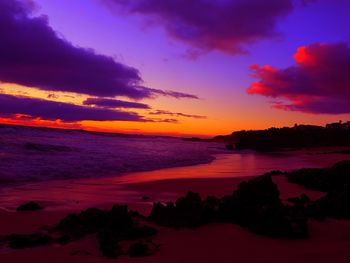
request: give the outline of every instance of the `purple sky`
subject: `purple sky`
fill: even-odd
[[[0,48],[0,65],[8,70],[0,70],[0,81],[32,87],[51,92],[61,91],[85,94],[90,101],[78,106],[80,111],[92,106],[111,109],[117,112],[130,108],[130,120],[134,120],[135,116],[148,119],[155,115],[165,118],[178,118],[178,122],[168,123],[158,127],[159,132],[195,134],[228,133],[235,129],[290,125],[297,123],[314,123],[321,124],[340,119],[350,119],[350,107],[346,105],[350,98],[350,81],[345,75],[350,69],[350,27],[350,0],[316,0],[312,1],[290,0],[220,0],[216,1],[156,0],[33,0],[35,7],[25,9],[29,14],[26,20],[16,21],[16,31],[10,28],[8,20],[0,18],[0,29],[6,44]],[[305,47],[318,62],[317,66],[296,61],[294,55],[300,47]],[[138,120],[134,128],[156,133],[157,127],[141,126]],[[109,128],[127,128],[117,122],[104,124]],[[260,83],[264,90],[252,89],[253,83]],[[0,5],[2,15],[17,11],[10,11]],[[326,45],[316,51],[310,51],[319,43]],[[268,72],[263,65],[270,65],[275,73]],[[12,113],[26,113],[17,111],[12,104]],[[41,14],[47,18],[31,19]],[[325,71],[326,75],[324,79],[319,78]],[[335,83],[331,82],[335,78],[339,80]],[[318,93],[310,97],[310,92]],[[134,125],[129,122],[128,129]],[[141,108],[144,112],[134,111]]]

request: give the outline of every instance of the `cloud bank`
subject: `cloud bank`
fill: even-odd
[[[178,112],[172,112],[164,110],[157,110],[149,113],[152,115],[167,115],[171,116],[182,117],[198,119],[204,119],[208,118],[206,116],[196,115],[187,114]]]
[[[177,40],[186,44],[191,48],[187,54],[192,57],[196,57],[201,53],[215,50],[230,54],[235,54],[244,52],[244,45],[248,43],[252,43],[262,39],[277,37],[279,33],[276,29],[276,25],[280,18],[284,17],[293,10],[293,0],[221,0],[217,1],[207,0],[136,0],[102,0],[108,7],[114,11],[140,16],[145,18],[145,24],[150,25],[163,27],[168,35],[173,39]]]
[[[124,96],[135,99],[149,98],[161,94],[162,91],[141,86],[143,82],[138,70],[117,62],[111,57],[98,54],[93,50],[75,46],[61,37],[49,26],[47,16],[33,16],[34,7],[31,1],[0,0],[0,34],[1,38],[0,53],[0,81],[39,88],[43,90],[72,92],[104,97]],[[189,94],[180,97],[189,98]]]
[[[294,56],[295,61],[295,65],[289,67],[284,69],[278,69],[268,65],[264,66],[252,65],[253,76],[259,80],[251,85],[247,91],[250,94],[256,94],[274,98],[275,100],[274,107],[281,109],[314,113],[337,114],[350,113],[350,48],[347,42],[329,44],[317,43],[299,48]]]
[[[58,102],[39,99],[24,97],[20,97],[4,94],[0,94],[0,114],[3,117],[10,117],[17,114],[24,114],[34,118],[39,118],[47,120],[61,120],[65,122],[74,122],[86,120],[99,121],[144,121],[142,117],[135,113],[123,112],[114,110],[90,107],[75,105],[67,103]]]
[[[144,109],[148,109],[151,107],[148,105],[143,103],[133,102],[124,101],[115,99],[99,98],[88,98],[82,103],[85,105],[91,105],[108,108],[129,108]]]

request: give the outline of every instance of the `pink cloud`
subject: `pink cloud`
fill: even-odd
[[[252,76],[258,80],[250,85],[247,91],[250,94],[255,94],[275,98],[274,107],[280,109],[306,112],[309,113],[320,113],[335,114],[350,113],[350,48],[348,43],[343,42],[341,43],[329,44],[317,43],[299,48],[294,56],[295,64],[284,69],[278,69],[268,65],[262,66],[254,65],[250,66],[253,72]]]

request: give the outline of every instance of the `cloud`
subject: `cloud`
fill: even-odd
[[[350,113],[350,48],[348,43],[343,42],[341,43],[327,44],[317,43],[307,46],[299,47],[294,57],[296,64],[284,69],[278,69],[268,65],[264,66],[252,65],[253,76],[259,80],[253,83],[247,91],[250,94],[257,94],[274,98],[274,107],[280,109],[306,112],[311,113],[339,114]]]
[[[276,29],[276,25],[279,19],[290,13],[293,9],[293,0],[220,0],[216,1],[208,0],[136,0],[102,0],[108,7],[114,11],[145,17],[145,25],[161,26],[171,38],[189,45],[190,49],[186,54],[187,57],[195,58],[204,52],[215,50],[230,54],[245,53],[244,45],[255,42],[259,40],[279,36],[279,32]]]
[[[10,117],[19,114],[28,116],[35,118],[40,118],[46,120],[61,120],[65,122],[73,122],[86,120],[99,121],[145,121],[142,117],[135,113],[117,111],[115,110],[106,109],[82,106],[66,103],[45,100],[33,98],[12,96],[13,95],[0,94],[0,114],[4,117]]]
[[[200,98],[196,95],[179,92],[173,91],[167,91],[156,89],[149,89],[153,94],[158,95],[164,96],[173,97],[177,99],[184,99],[182,98],[191,99],[198,99]]]
[[[148,109],[151,107],[148,105],[143,103],[133,102],[123,101],[115,99],[99,98],[88,98],[82,103],[85,105],[91,105],[108,108],[131,108],[144,109]]]
[[[208,118],[206,116],[196,115],[184,114],[186,113],[173,112],[162,110],[157,110],[153,112],[151,112],[148,114],[155,115],[167,115],[179,117],[183,117],[199,119],[204,119]]]
[[[124,96],[136,99],[149,98],[162,93],[158,90],[142,86],[143,81],[138,70],[117,62],[111,57],[98,54],[93,50],[75,46],[60,36],[50,27],[46,16],[34,16],[33,12],[35,8],[31,1],[0,0],[0,34],[1,38],[0,53],[0,81],[38,88],[43,90],[72,92],[104,97]]]

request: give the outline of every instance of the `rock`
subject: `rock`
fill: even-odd
[[[230,196],[225,196],[222,200],[219,213],[222,220],[228,222],[234,223],[244,227],[255,233],[276,238],[305,238],[308,236],[307,227],[307,219],[306,215],[302,215],[303,210],[293,208],[283,205],[279,197],[279,192],[276,184],[272,180],[270,175],[264,175],[242,183],[238,185],[237,190]]]
[[[132,239],[130,240],[141,238],[149,237],[153,236],[157,234],[157,230],[155,228],[148,226],[144,225],[142,226],[136,226],[130,229],[127,239]]]
[[[151,237],[158,232],[155,228],[145,225],[141,225],[140,220],[145,217],[134,211],[129,211],[127,206],[121,205],[115,205],[108,211],[95,208],[90,208],[78,213],[70,214],[62,219],[55,227],[49,229],[44,233],[35,233],[27,235],[13,234],[7,236],[0,241],[6,243],[12,248],[24,248],[44,245],[52,243],[65,244],[84,237],[90,234],[96,234],[100,250],[105,257],[114,258],[124,253],[119,244],[123,240],[134,240]]]
[[[350,183],[350,161],[342,161],[337,163],[330,168],[322,168],[302,169],[287,173],[287,177],[289,182],[295,183],[303,186],[309,189],[327,192],[334,191],[341,189],[346,185]]]
[[[350,219],[350,185],[347,185],[341,190],[330,192],[325,196],[311,203],[308,207],[308,211],[309,215],[316,219],[321,221],[328,217],[330,218],[343,219]]]
[[[151,242],[150,242],[139,241],[129,246],[128,252],[127,252],[130,257],[137,257],[148,256],[152,254],[160,247]]]
[[[202,201],[198,193],[189,192],[186,196],[178,198],[175,203],[169,202],[165,204],[159,203],[155,203],[148,219],[160,225],[171,227],[195,227],[209,223],[220,222],[229,222],[237,224],[246,228],[255,233],[267,236],[279,238],[306,238],[308,235],[307,218],[304,207],[299,207],[285,206],[279,198],[279,192],[277,186],[272,180],[270,175],[264,175],[242,183],[238,185],[237,190],[233,192],[231,196],[225,196],[221,199],[211,196]],[[303,196],[303,201],[307,198]]]
[[[49,235],[38,233],[35,233],[27,235],[19,234],[13,234],[6,236],[4,240],[7,242],[9,247],[15,249],[31,248],[33,247],[46,245],[51,243],[53,240]]]
[[[105,226],[108,214],[107,212],[96,208],[90,208],[84,211],[79,214],[70,214],[61,220],[57,226],[54,229],[76,238],[80,238],[88,234],[96,232],[102,227]]]
[[[110,258],[115,258],[123,254],[123,252],[119,244],[119,240],[117,236],[113,233],[107,230],[102,230],[104,231],[100,231],[97,235],[97,239],[99,244],[99,248],[103,255],[104,256]]]
[[[143,197],[142,195],[142,200],[145,201],[150,199],[150,197],[145,195]]]
[[[165,205],[161,203],[154,203],[149,219],[154,222],[161,225],[172,227],[194,227],[198,226],[202,224],[203,208],[203,204],[201,199],[198,193],[188,192],[186,196],[178,198],[175,204],[171,202],[166,203]]]
[[[41,210],[45,207],[43,207],[37,203],[33,201],[32,201],[25,203],[17,207],[16,211],[20,212],[25,211],[34,211]]]
[[[303,194],[298,197],[292,197],[287,199],[287,201],[296,205],[300,205],[303,206],[311,202],[310,198],[305,194]]]

